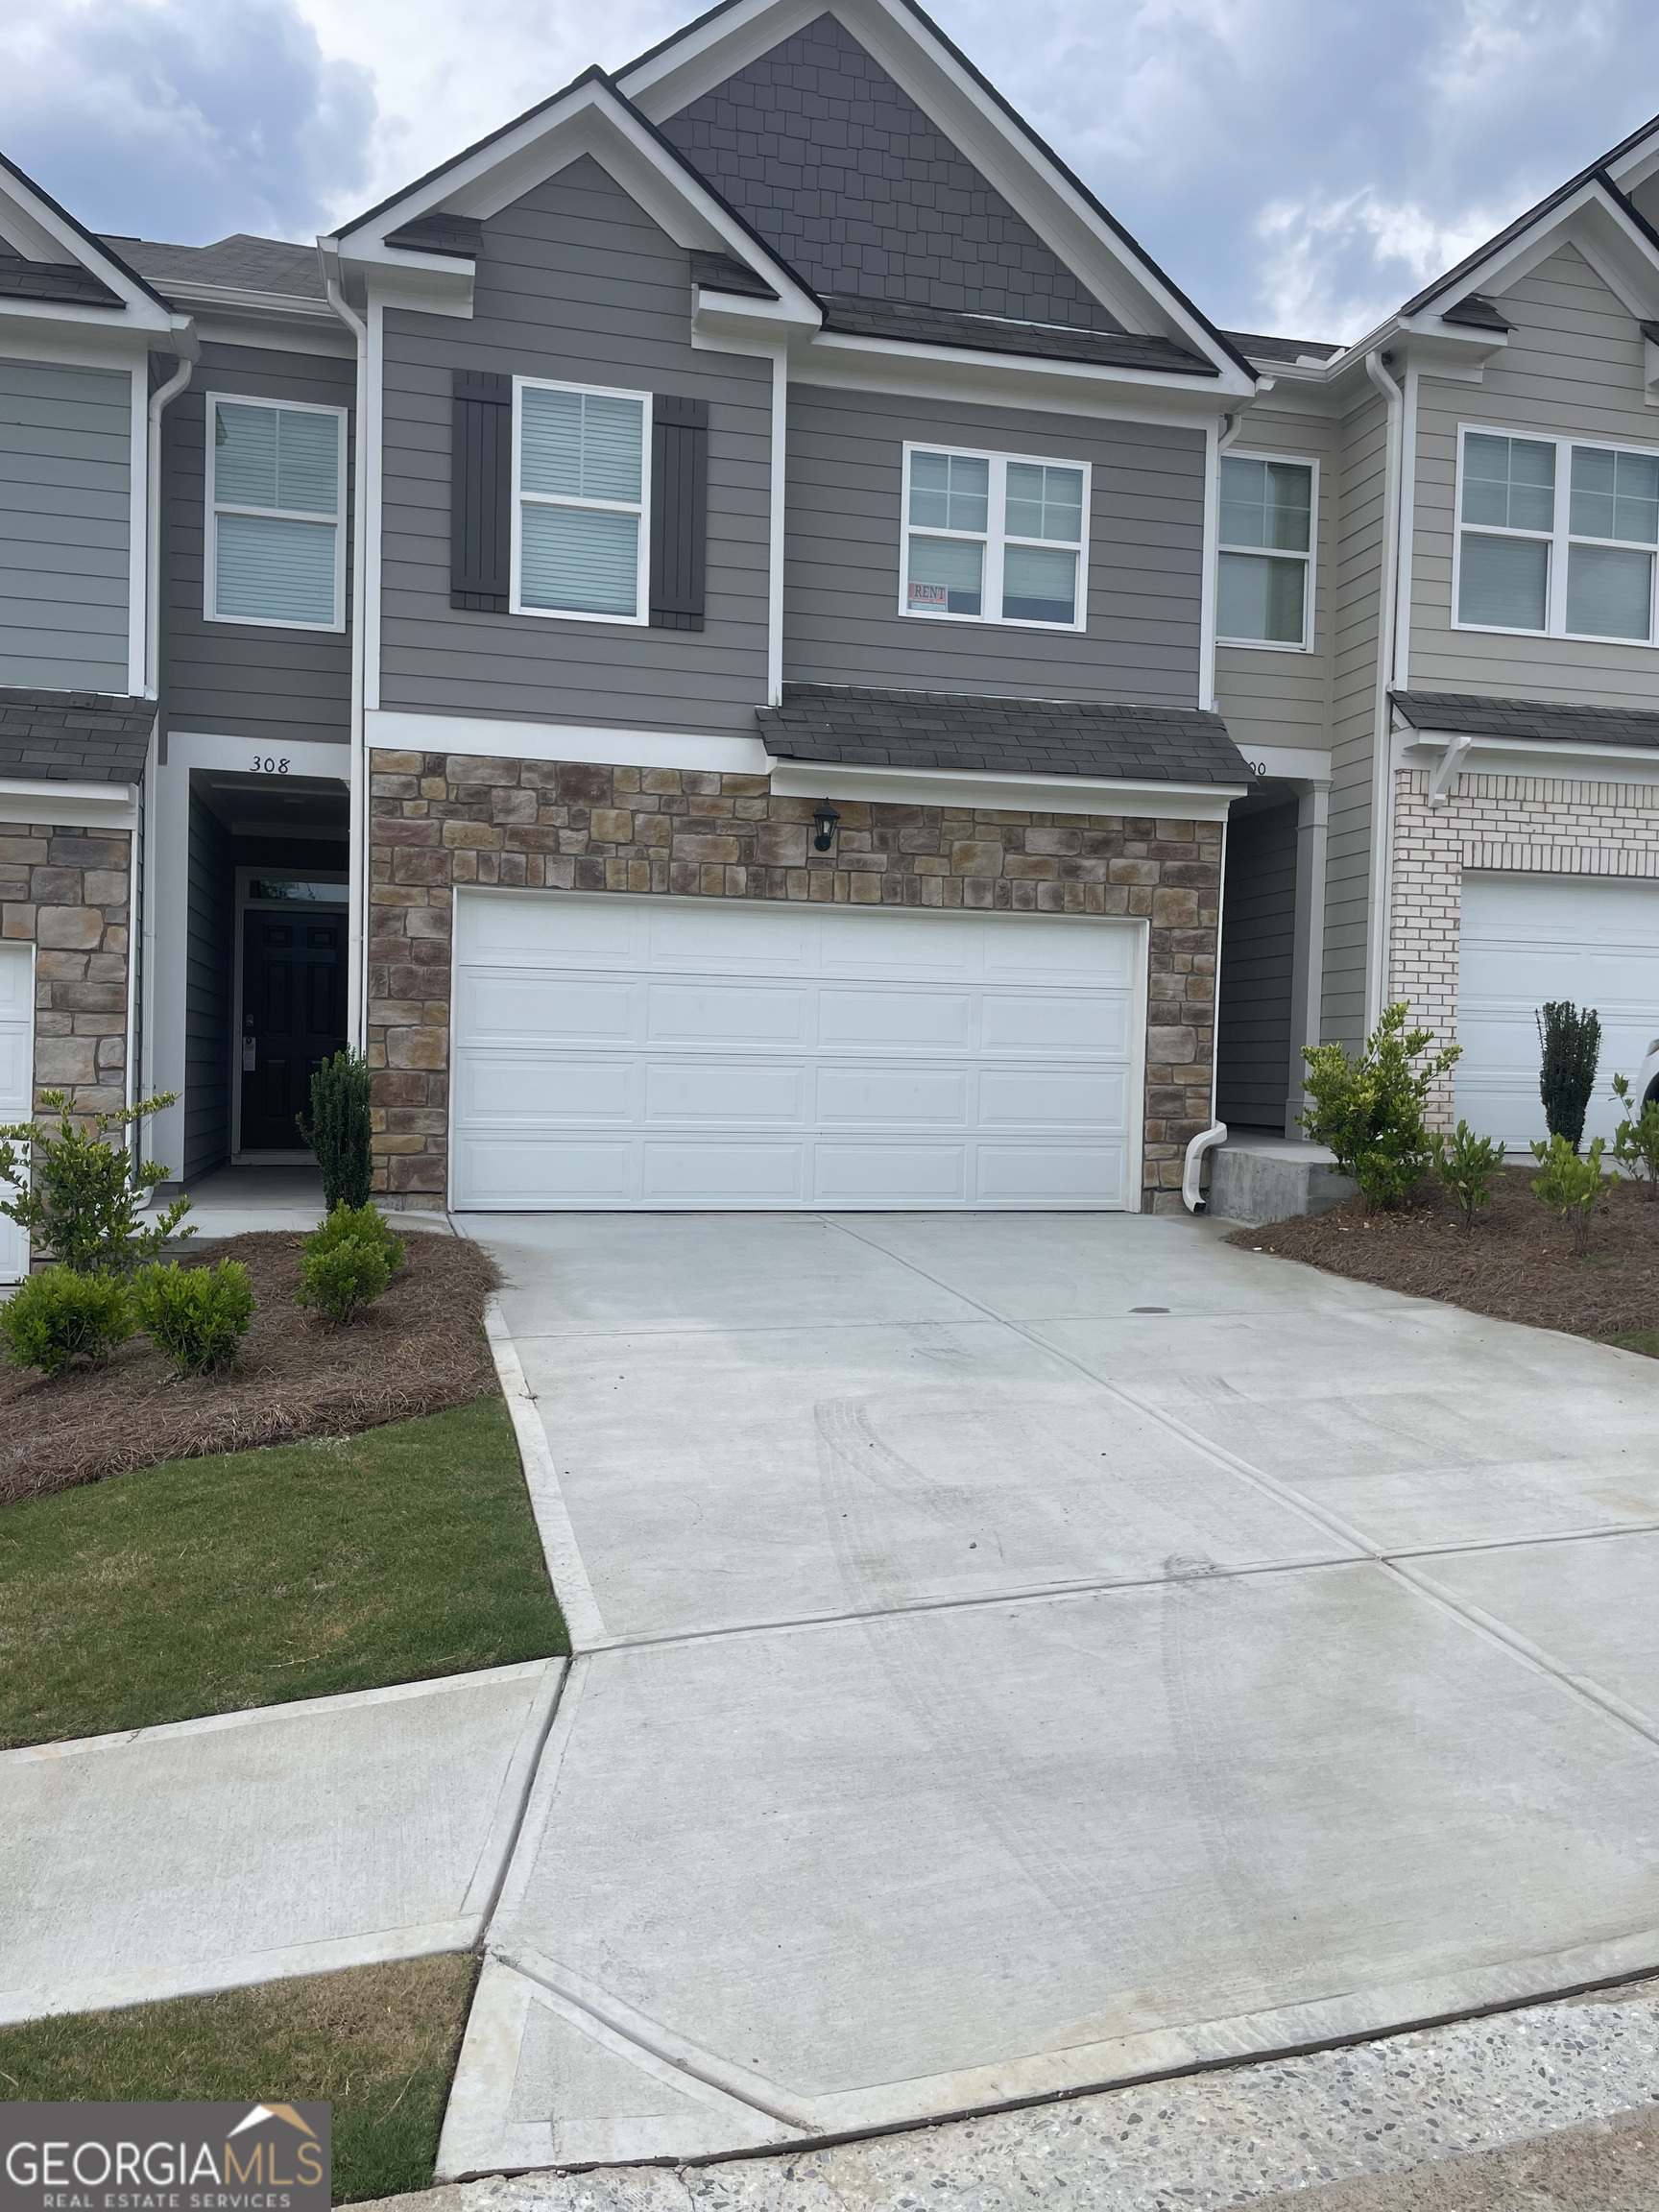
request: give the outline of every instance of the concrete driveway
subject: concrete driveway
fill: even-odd
[[[1659,1363],[1352,1285],[1223,1245],[1216,1225],[1159,1217],[496,1217],[473,1222],[510,1275],[502,1305],[541,1413],[575,1549],[568,1588],[586,1623],[497,1913],[441,2151],[440,2172],[697,2156],[904,2123],[1371,2032],[1659,1965]]]

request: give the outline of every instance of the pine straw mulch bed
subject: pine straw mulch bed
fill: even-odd
[[[1648,1199],[1645,1186],[1625,1181],[1608,1190],[1593,1214],[1589,1255],[1574,1258],[1569,1226],[1533,1196],[1530,1168],[1508,1168],[1496,1180],[1488,1205],[1477,1211],[1475,1228],[1466,1236],[1461,1214],[1431,1177],[1399,1212],[1365,1214],[1358,1197],[1330,1212],[1236,1230],[1226,1240],[1247,1251],[1258,1249],[1409,1295],[1451,1303],[1488,1316],[1599,1338],[1659,1327],[1659,1200]]]
[[[132,1337],[101,1369],[71,1371],[50,1382],[36,1372],[0,1364],[0,1506],[165,1461],[323,1435],[345,1435],[460,1405],[498,1386],[481,1318],[486,1296],[501,1280],[493,1261],[471,1239],[417,1230],[404,1236],[405,1262],[381,1298],[347,1326],[333,1329],[295,1303],[302,1239],[292,1232],[260,1232],[174,1248],[185,1266],[236,1259],[249,1267],[258,1308],[235,1367],[223,1379],[180,1380],[146,1337]]]

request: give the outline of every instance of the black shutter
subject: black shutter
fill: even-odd
[[[464,610],[506,613],[509,609],[511,550],[512,383],[511,375],[458,370],[453,372],[451,510],[451,607]]]
[[[653,403],[652,493],[649,621],[652,626],[686,631],[704,629],[708,457],[708,403],[698,399],[655,396]]]

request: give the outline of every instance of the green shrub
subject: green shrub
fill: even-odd
[[[0,1182],[13,1186],[12,1197],[0,1197],[0,1212],[21,1226],[35,1244],[78,1273],[100,1272],[125,1276],[156,1256],[190,1207],[187,1198],[177,1199],[151,1222],[140,1226],[138,1208],[170,1170],[155,1162],[142,1163],[134,1172],[127,1144],[107,1142],[109,1130],[136,1122],[174,1103],[175,1094],[161,1094],[133,1106],[90,1116],[91,1129],[77,1126],[66,1093],[43,1092],[42,1106],[57,1118],[55,1126],[34,1121],[0,1127]]]
[[[1433,1169],[1448,1193],[1463,1211],[1466,1232],[1471,1231],[1476,1210],[1489,1201],[1492,1183],[1503,1165],[1504,1151],[1502,1142],[1476,1136],[1465,1120],[1459,1119],[1451,1140],[1438,1133],[1431,1138],[1431,1147]]]
[[[1637,1113],[1631,1106],[1629,1078],[1618,1073],[1612,1079],[1613,1092],[1624,1109],[1624,1117],[1616,1129],[1613,1144],[1614,1157],[1633,1169],[1649,1201],[1659,1196],[1659,1099],[1651,1100]]]
[[[1571,1001],[1547,1002],[1536,1018],[1541,1048],[1540,1094],[1550,1136],[1564,1136],[1575,1152],[1581,1142],[1588,1105],[1594,1091],[1600,1041],[1599,1013],[1592,1009],[1577,1009]]]
[[[350,1236],[315,1249],[310,1239],[301,1261],[301,1283],[297,1301],[303,1307],[321,1309],[335,1325],[349,1321],[361,1308],[373,1302],[386,1289],[391,1278],[392,1267],[383,1246]]]
[[[370,1104],[370,1072],[364,1056],[346,1049],[325,1060],[311,1080],[311,1120],[296,1117],[300,1134],[316,1154],[323,1177],[325,1208],[331,1213],[342,1204],[359,1210],[369,1201],[372,1176]]]
[[[385,1217],[371,1201],[355,1208],[343,1204],[334,1207],[321,1227],[306,1239],[306,1250],[311,1252],[330,1250],[345,1241],[355,1239],[372,1244],[383,1251],[390,1270],[395,1270],[403,1264],[405,1248],[402,1239],[395,1234]]]
[[[1386,1008],[1358,1056],[1352,1060],[1338,1042],[1303,1049],[1311,1109],[1297,1117],[1312,1141],[1331,1147],[1338,1170],[1355,1176],[1369,1208],[1396,1205],[1425,1178],[1433,1158],[1424,1118],[1431,1086],[1461,1056],[1458,1046],[1429,1053],[1433,1032],[1424,1028],[1406,1029],[1407,1007],[1400,1003]]]
[[[252,1319],[254,1301],[247,1266],[231,1260],[214,1266],[186,1269],[176,1263],[151,1265],[134,1278],[132,1299],[137,1321],[181,1375],[203,1375],[226,1371],[233,1362]]]
[[[21,1367],[37,1367],[51,1378],[76,1360],[94,1366],[102,1363],[115,1345],[132,1335],[135,1326],[129,1286],[113,1274],[81,1273],[61,1262],[26,1278],[0,1307],[0,1329],[10,1360]]]
[[[1615,1172],[1604,1178],[1600,1167],[1606,1141],[1598,1136],[1581,1157],[1565,1134],[1555,1133],[1547,1143],[1535,1141],[1530,1149],[1544,1169],[1530,1184],[1536,1196],[1570,1222],[1574,1253],[1581,1257],[1588,1249],[1591,1214],[1605,1186],[1609,1188],[1620,1180]]]

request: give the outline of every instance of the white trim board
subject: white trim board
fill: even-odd
[[[128,784],[0,779],[0,820],[33,824],[61,824],[65,826],[130,830],[138,826],[137,787]]]
[[[773,792],[782,796],[843,797],[850,800],[902,805],[963,805],[992,809],[1110,815],[1128,813],[1191,820],[1225,820],[1231,802],[1246,795],[1247,784],[1190,784],[992,771],[943,771],[778,760],[770,762]]]
[[[366,716],[366,744],[372,749],[441,752],[475,757],[648,767],[672,767],[764,776],[770,766],[760,737],[626,730],[607,727],[550,724],[371,708]]]

